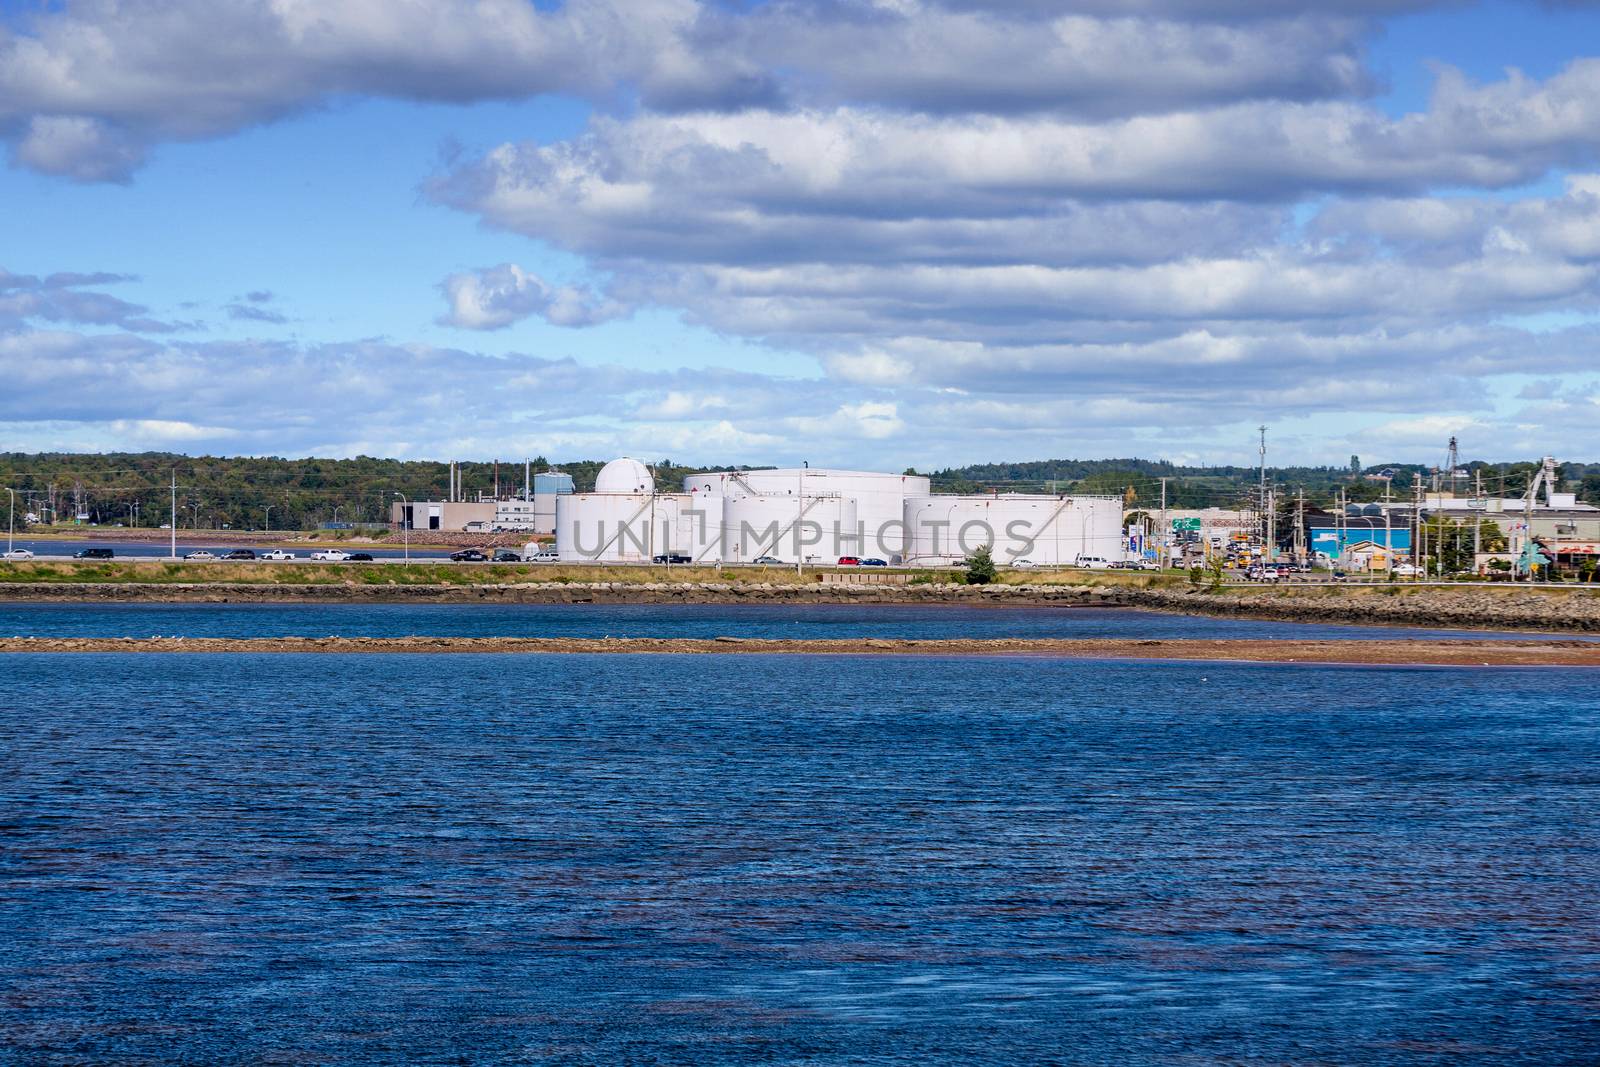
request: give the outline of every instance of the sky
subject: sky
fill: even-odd
[[[1453,434],[1466,458],[1600,460],[1600,3],[1234,0],[830,0],[754,3],[683,0],[0,0],[0,451],[120,451],[517,460],[527,456],[920,469],[1005,460],[1123,457],[1253,465],[1263,423],[1272,463],[1441,462]]]

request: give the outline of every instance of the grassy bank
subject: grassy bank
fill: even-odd
[[[174,562],[130,559],[109,561],[0,562],[0,582],[43,584],[134,584],[299,585],[443,585],[464,586],[536,583],[580,583],[603,582],[626,585],[665,582],[684,583],[811,584],[818,580],[814,572],[802,578],[786,568],[725,570],[715,567],[617,567],[535,564],[485,564],[463,565],[436,562],[343,564],[339,563],[209,562]]]

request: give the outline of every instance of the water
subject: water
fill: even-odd
[[[148,637],[153,635],[233,638],[294,636],[399,637],[413,635],[452,637],[718,637],[826,639],[1051,638],[1251,638],[1354,639],[1526,636],[1423,628],[1368,627],[1183,616],[1123,609],[1065,608],[992,608],[937,605],[813,605],[529,604],[133,604],[0,602],[0,636],[69,637]]]
[[[0,717],[0,1060],[33,1063],[596,1063],[1591,1064],[1600,1041],[1600,704],[1593,672],[1113,663],[1014,658],[9,655]]]

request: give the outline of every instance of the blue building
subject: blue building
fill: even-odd
[[[1306,517],[1310,551],[1332,558],[1339,557],[1345,547],[1361,542],[1370,542],[1401,554],[1409,553],[1413,540],[1406,516],[1390,516],[1387,527],[1383,515],[1349,515],[1341,517],[1329,514],[1319,514]]]

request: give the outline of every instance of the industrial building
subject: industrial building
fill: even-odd
[[[805,468],[710,472],[685,478],[682,492],[657,492],[651,471],[636,460],[625,458],[609,462],[600,472],[593,492],[563,495],[556,498],[556,548],[563,562],[643,562],[665,554],[698,562],[745,563],[763,560],[832,564],[842,557],[875,558],[896,564],[937,566],[955,563],[986,545],[1001,564],[1024,560],[1043,565],[1074,562],[1081,556],[1122,559],[1121,500],[1115,497],[1002,494],[965,496],[932,494],[926,476]]]
[[[473,501],[460,499],[458,477],[452,464],[450,496],[444,501],[393,501],[389,521],[397,528],[446,532],[480,532],[517,531],[548,535],[555,532],[557,497],[573,493],[574,484],[570,475],[561,472],[525,473],[524,487],[510,497],[499,499],[481,494]]]

